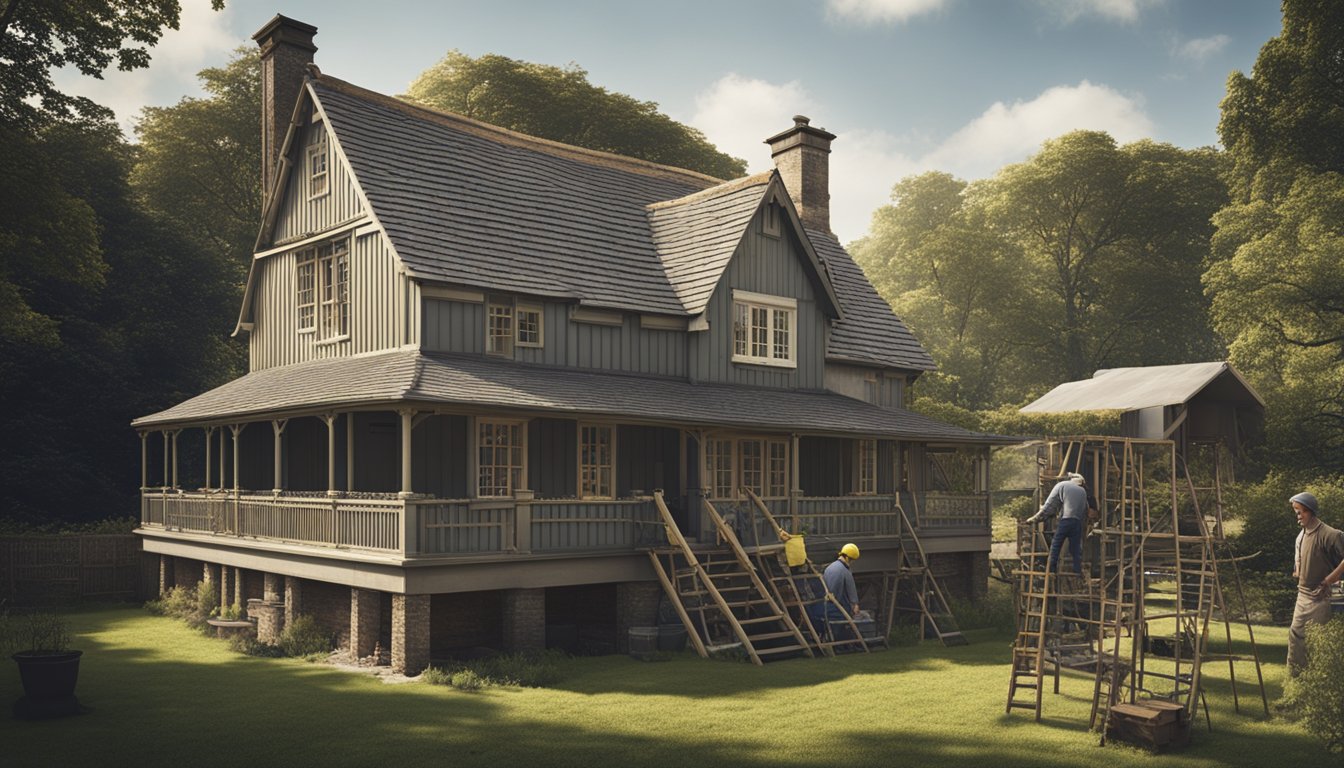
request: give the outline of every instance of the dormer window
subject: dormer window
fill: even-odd
[[[506,356],[512,356],[514,347],[514,308],[512,304],[501,301],[491,300],[487,305],[487,326],[486,349],[487,354]]]
[[[732,362],[792,368],[796,367],[796,327],[797,299],[734,290],[733,294],[734,306],[734,345]]]
[[[518,304],[516,308],[516,344],[520,347],[543,347],[543,315],[541,306]]]
[[[296,256],[296,286],[297,330],[301,333],[315,333],[322,341],[344,338],[349,335],[349,238],[340,238],[299,252]]]
[[[317,141],[309,146],[307,150],[308,184],[308,198],[313,199],[326,195],[329,189],[329,172],[328,145],[324,134]]]

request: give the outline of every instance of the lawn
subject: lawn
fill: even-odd
[[[472,694],[417,682],[392,686],[365,675],[296,660],[247,658],[169,618],[152,616],[134,607],[86,609],[69,617],[84,655],[78,694],[88,713],[64,720],[31,722],[0,718],[0,763],[6,766],[179,765],[454,765],[735,765],[777,768],[790,765],[1047,766],[1117,766],[1314,765],[1339,763],[1296,724],[1232,713],[1225,668],[1207,667],[1214,732],[1198,726],[1193,746],[1179,753],[1154,756],[1123,746],[1100,747],[1086,728],[1092,679],[1068,674],[1059,696],[1046,693],[1043,723],[1034,723],[1029,714],[1004,715],[1009,637],[1003,633],[973,632],[970,646],[947,648],[931,644],[826,660],[792,660],[757,668],[744,663],[701,660],[689,654],[656,664],[619,657],[579,658],[562,663],[566,678],[552,689],[491,688]],[[1285,630],[1266,627],[1256,632],[1266,655],[1271,701],[1280,691]],[[0,697],[18,697],[17,670],[7,662],[0,677]]]

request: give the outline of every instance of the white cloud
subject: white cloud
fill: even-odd
[[[1154,128],[1139,100],[1084,80],[1075,86],[1053,86],[1029,101],[994,104],[965,125],[922,152],[911,147],[927,145],[887,131],[830,126],[837,135],[831,156],[832,228],[845,243],[865,234],[874,210],[889,201],[891,187],[903,177],[928,170],[942,170],[968,180],[989,177],[1006,164],[1021,161],[1038,151],[1043,141],[1077,129],[1106,130],[1121,144],[1152,135]],[[798,81],[779,85],[729,74],[713,84],[697,98],[697,111],[688,122],[703,131],[720,149],[746,159],[753,173],[773,167],[763,139],[791,126],[793,114],[802,111],[816,119],[825,115],[825,105],[811,98]]]
[[[1201,63],[1220,52],[1230,43],[1230,37],[1222,33],[1208,37],[1191,39],[1183,42],[1179,40],[1173,41],[1172,50],[1174,55]]]
[[[946,5],[947,0],[827,0],[827,14],[830,19],[872,24],[897,23],[906,21],[917,16],[938,11]]]
[[[182,3],[179,30],[167,30],[156,46],[150,49],[151,61],[148,68],[127,72],[110,69],[100,79],[84,76],[70,67],[53,73],[53,81],[62,91],[88,97],[97,103],[114,110],[128,136],[142,106],[175,104],[183,95],[200,93],[196,73],[205,67],[222,64],[233,49],[242,43],[229,29],[229,8],[216,13],[206,2]]]
[[[1165,0],[1038,0],[1039,3],[1055,14],[1062,23],[1069,24],[1085,16],[1099,16],[1106,19],[1128,23],[1136,22],[1144,8],[1162,3]]]

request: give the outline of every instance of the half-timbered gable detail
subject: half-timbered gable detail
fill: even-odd
[[[499,642],[512,649],[540,647],[547,623],[579,621],[544,593],[597,600],[605,633],[650,606],[657,587],[648,552],[673,540],[713,547],[724,513],[749,529],[761,509],[808,536],[818,558],[851,538],[865,546],[862,568],[891,569],[899,564],[904,509],[928,551],[962,576],[968,593],[983,587],[989,538],[986,456],[999,437],[977,434],[904,410],[905,390],[933,362],[829,231],[826,158],[834,136],[799,119],[770,142],[777,169],[733,181],[529,137],[364,90],[311,68],[314,28],[278,16],[261,31],[267,204],[237,326],[250,345],[247,375],[133,423],[142,435],[142,533],[147,551],[232,572],[235,586],[255,576],[249,611],[295,613],[305,587],[329,598],[338,587],[351,590],[350,644],[364,654],[385,640],[395,667],[415,672],[462,637],[500,637],[500,628],[463,628],[464,615],[493,617],[518,631]],[[387,593],[392,620],[354,625],[353,606],[383,605],[368,592]],[[187,455],[205,458],[200,467],[178,473]],[[343,617],[319,615],[330,628]]]

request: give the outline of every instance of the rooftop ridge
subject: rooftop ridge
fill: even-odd
[[[732,180],[699,191],[682,197],[652,203],[645,206],[646,210],[651,212],[672,207],[690,204],[721,195],[730,193],[746,187],[765,184],[777,173],[774,169],[753,175]]]
[[[594,165],[620,169],[660,178],[705,186],[721,185],[725,180],[698,172],[604,151],[590,149],[525,134],[453,113],[419,105],[361,87],[323,73],[309,75],[311,81],[342,93],[400,111],[412,117],[419,118],[503,144],[529,149]]]

